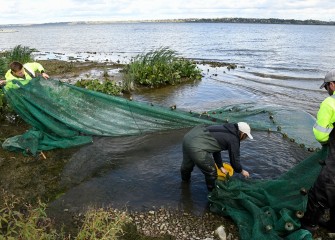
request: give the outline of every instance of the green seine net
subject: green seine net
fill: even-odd
[[[315,141],[312,130],[315,119],[309,114],[300,110],[246,103],[200,113],[196,113],[178,110],[130,100],[100,93],[81,88],[55,80],[47,80],[35,78],[28,84],[15,89],[4,90],[7,100],[13,108],[32,128],[26,133],[6,139],[1,146],[10,151],[20,151],[34,155],[43,150],[48,150],[56,148],[66,148],[83,145],[92,142],[92,136],[124,136],[144,134],[152,132],[192,127],[201,124],[218,124],[228,122],[244,121],[249,123],[253,131],[271,131],[280,132],[286,137],[307,148],[316,148],[320,145]],[[311,234],[305,230],[299,230],[300,224],[299,219],[305,210],[307,201],[306,189],[310,187],[315,180],[320,170],[319,160],[325,157],[327,149],[322,149],[278,178],[271,180],[243,180],[233,177],[225,181],[218,180],[214,191],[209,195],[210,207],[211,211],[231,217],[238,226],[241,239],[312,239]]]
[[[327,148],[322,148],[322,150],[314,154],[300,163],[278,178],[269,180],[243,180],[236,178],[231,178],[225,181],[217,180],[216,187],[208,196],[210,204],[210,210],[225,216],[230,216],[238,226],[241,239],[249,240],[252,239],[256,240],[261,239],[267,240],[278,239],[286,239],[290,240],[305,239],[303,240],[312,239],[312,235],[306,230],[300,229],[300,219],[306,209],[307,201],[307,192],[316,179],[321,169],[319,162],[326,158],[327,152]]]

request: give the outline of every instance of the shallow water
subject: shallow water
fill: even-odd
[[[93,144],[82,147],[69,161],[62,174],[62,184],[69,191],[48,206],[51,214],[63,216],[63,209],[67,209],[71,212],[80,211],[91,205],[98,206],[111,206],[136,210],[144,210],[162,206],[185,210],[196,214],[200,214],[207,210],[207,191],[202,173],[195,167],[190,185],[182,185],[179,170],[182,159],[181,141],[188,128],[166,132],[155,133],[146,135],[116,138],[96,137]],[[187,111],[191,110],[199,112],[241,103],[249,103],[262,105],[269,104],[285,109],[286,107],[275,102],[270,97],[255,90],[257,86],[251,88],[240,86],[225,81],[224,74],[213,77],[213,73],[219,70],[207,67],[209,70],[201,81],[153,90],[143,90],[132,95],[134,100],[149,102],[167,107],[176,104],[178,109]],[[244,168],[250,172],[253,179],[268,179],[277,177],[311,154],[297,144],[277,133],[269,133],[265,131],[253,131],[254,140],[242,142],[241,147],[241,158]],[[223,152],[224,161],[229,161],[227,153]],[[263,88],[270,87],[265,84]]]
[[[61,197],[49,205],[49,213],[54,214],[62,214],[63,209],[67,209],[71,212],[81,211],[91,205],[96,206],[111,206],[133,210],[145,210],[163,206],[175,209],[180,209],[197,214],[207,211],[207,192],[203,175],[198,168],[194,169],[190,184],[182,184],[179,171],[182,158],[181,141],[188,129],[184,129],[138,136],[114,138],[105,137],[95,138],[93,143],[82,148],[70,159],[62,174],[63,186],[71,189]],[[254,140],[247,140],[241,143],[241,162],[245,169],[250,172],[252,179],[269,179],[277,177],[311,154],[277,133],[253,132]],[[224,161],[228,161],[227,151],[222,153]],[[240,177],[239,173],[234,176]]]
[[[28,26],[15,28],[18,32],[3,35],[0,44],[0,50],[9,49],[19,44],[37,49],[36,59],[55,59],[87,61],[93,60],[104,61],[118,61],[122,63],[128,63],[133,56],[161,47],[169,47],[179,53],[182,57],[222,62],[236,63],[239,67],[231,72],[224,68],[215,68],[209,72],[204,68],[206,74],[218,83],[224,83],[231,86],[235,89],[246,89],[256,95],[261,95],[264,102],[279,103],[288,106],[295,106],[310,113],[315,115],[319,104],[327,94],[319,89],[325,73],[334,67],[333,60],[335,56],[335,26],[301,25],[262,24],[194,23],[116,23],[114,24],[104,24],[70,25],[64,24]],[[214,88],[208,89],[208,95],[217,96]],[[208,101],[205,97],[202,101]]]
[[[283,109],[292,107],[315,116],[320,103],[328,94],[318,88],[326,72],[332,68],[335,51],[335,32],[333,26],[268,25],[256,24],[236,24],[145,23],[131,24],[30,26],[19,28],[19,32],[4,35],[0,43],[0,50],[7,49],[20,44],[38,49],[37,59],[91,60],[128,62],[133,55],[154,49],[167,46],[179,52],[183,57],[201,60],[235,63],[239,66],[234,70],[199,65],[204,75],[202,81],[159,89],[138,92],[132,96],[134,100],[149,102],[167,107],[176,104],[178,109],[200,112],[240,103],[253,103],[257,105],[272,105]],[[192,182],[189,188],[181,185],[179,170],[181,159],[181,139],[186,130],[179,130],[165,133],[119,138],[96,138],[93,144],[82,148],[72,157],[62,174],[63,185],[70,189],[57,200],[50,204],[50,211],[62,213],[63,209],[78,210],[91,205],[127,207],[140,210],[162,205],[185,209],[194,212],[202,212],[207,206],[207,192],[202,174],[196,168],[192,176]],[[243,164],[251,174],[252,178],[263,179],[273,178],[286,171],[311,153],[277,134],[262,132],[254,132],[255,141],[243,141],[241,151]],[[303,118],[298,121],[293,116],[286,120],[292,120],[292,124],[303,125],[308,123]]]

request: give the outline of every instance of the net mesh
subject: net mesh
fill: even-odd
[[[227,216],[230,216],[238,226],[241,239],[312,239],[312,235],[308,231],[300,229],[300,218],[302,217],[307,205],[307,191],[315,181],[321,169],[319,162],[323,161],[327,155],[327,148],[322,148],[322,150],[315,153],[276,179],[268,180],[243,180],[236,178],[231,178],[225,181],[217,180],[216,187],[209,195],[210,207],[211,211]]]
[[[172,108],[153,105],[149,103],[133,101],[119,97],[108,95],[78,87],[55,80],[47,80],[34,78],[28,84],[15,89],[4,90],[8,102],[14,109],[32,128],[24,134],[6,139],[1,146],[7,150],[35,154],[43,150],[48,150],[56,148],[66,148],[91,143],[93,135],[106,136],[122,136],[143,134],[153,132],[192,127],[201,124],[218,124],[228,122],[244,121],[249,123],[253,131],[278,131],[292,140],[308,148],[316,148],[320,145],[315,140],[311,129],[316,120],[306,112],[295,109],[286,109],[276,106],[267,106],[254,103],[246,103],[222,108],[200,113],[184,111]],[[301,230],[296,231],[300,225],[298,213],[305,211],[307,198],[302,189],[308,189],[315,180],[320,168],[317,161],[324,157],[326,149],[318,152],[281,176],[277,179],[263,181],[259,180],[243,180],[233,177],[226,181],[218,181],[215,189],[209,196],[212,211],[232,217],[239,227],[241,239],[309,239],[310,235],[307,231]]]

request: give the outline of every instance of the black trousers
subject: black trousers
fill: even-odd
[[[330,209],[330,220],[335,223],[335,176],[333,171],[326,166],[324,166],[312,188],[310,190],[308,194],[308,201],[304,219],[306,222],[312,225],[316,225],[326,209]]]
[[[312,187],[309,191],[308,196],[308,201],[306,211],[303,220],[306,223],[312,225],[317,225],[320,218],[324,213],[325,209],[330,209],[330,221],[335,223],[335,131],[333,130],[330,135],[329,146],[328,154],[324,165],[316,181]]]

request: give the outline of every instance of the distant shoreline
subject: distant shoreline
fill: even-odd
[[[280,24],[303,25],[330,25],[335,26],[335,21],[329,21],[311,20],[313,19],[306,20],[284,19],[270,18],[264,19],[266,18],[190,18],[188,19],[174,19],[152,20],[140,20],[118,21],[84,21],[62,22],[58,22],[35,24],[8,24],[0,25],[0,27],[22,27],[26,26],[47,25],[81,25],[104,24],[127,23],[236,23],[269,24]]]

